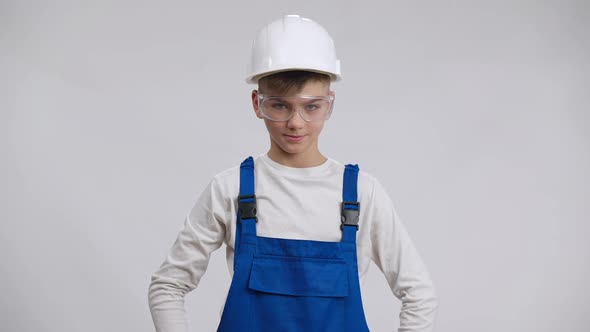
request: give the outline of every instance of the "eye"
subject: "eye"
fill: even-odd
[[[320,107],[319,105],[313,104],[308,104],[310,105],[306,105],[306,110],[309,111],[314,111],[319,109]]]
[[[283,103],[277,102],[272,104],[272,108],[278,110],[282,110],[287,108],[287,105]]]

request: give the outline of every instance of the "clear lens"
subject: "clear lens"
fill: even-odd
[[[259,95],[259,107],[264,117],[272,121],[288,121],[293,115],[295,111],[298,111],[302,118],[307,122],[319,122],[325,120],[329,117],[332,108],[333,96],[306,96],[284,97],[272,96],[268,97]]]

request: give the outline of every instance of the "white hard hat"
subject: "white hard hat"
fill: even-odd
[[[248,65],[246,83],[256,83],[260,78],[277,72],[289,70],[301,70],[312,71],[327,74],[331,76],[332,81],[339,81],[341,77],[339,59],[337,59],[333,40],[325,29],[320,25],[312,20],[295,15],[287,15],[270,23],[260,30],[253,42],[250,61]]]

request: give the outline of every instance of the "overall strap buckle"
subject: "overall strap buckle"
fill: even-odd
[[[240,215],[240,221],[244,219],[255,219],[257,222],[256,213],[257,212],[256,205],[256,195],[239,195],[238,198],[238,208]],[[242,201],[246,199],[248,201]]]
[[[341,230],[345,226],[354,226],[358,230],[359,217],[360,213],[360,203],[356,202],[344,201],[341,207]]]

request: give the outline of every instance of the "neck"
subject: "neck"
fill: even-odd
[[[271,147],[267,154],[269,158],[276,162],[285,166],[296,168],[302,168],[319,166],[326,162],[327,158],[318,151],[312,151],[300,153],[288,153],[280,149],[274,149]]]

